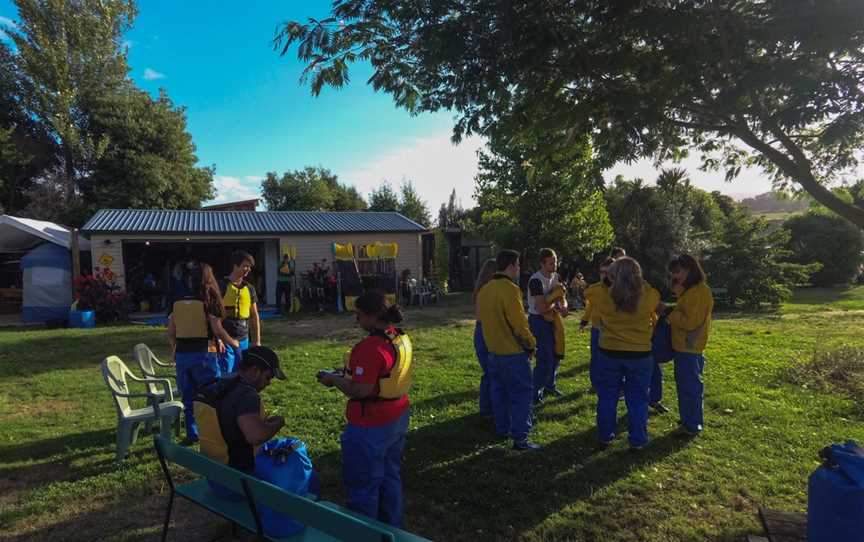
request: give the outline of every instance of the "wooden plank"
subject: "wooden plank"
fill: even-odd
[[[767,534],[769,542],[806,542],[807,538],[807,519],[806,514],[766,509],[767,508],[760,508],[759,513]]]

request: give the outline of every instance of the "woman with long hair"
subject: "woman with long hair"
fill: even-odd
[[[182,396],[186,426],[187,442],[198,441],[198,429],[193,412],[193,400],[200,387],[219,378],[220,374],[217,354],[220,348],[219,340],[236,347],[238,343],[223,328],[221,322],[225,315],[222,297],[211,267],[207,264],[190,264],[185,265],[183,281],[190,294],[175,301],[171,309],[167,330],[169,347],[175,362],[177,383]]]
[[[623,388],[627,409],[628,427],[628,438],[631,449],[640,450],[648,443],[647,429],[649,394],[653,364],[651,353],[653,327],[656,320],[655,311],[662,307],[659,292],[644,281],[640,264],[635,259],[625,256],[616,260],[608,269],[609,289],[600,295],[594,309],[599,316],[600,332],[595,373],[595,382],[598,397],[597,410],[597,420],[599,444],[601,448],[607,447],[615,437],[617,417],[617,404],[620,393]]]
[[[335,387],[348,397],[346,412],[347,426],[341,437],[343,480],[348,508],[397,527],[402,526],[402,507],[401,461],[409,422],[409,402],[408,391],[411,379],[411,340],[395,325],[402,321],[402,312],[398,305],[390,305],[382,292],[372,291],[359,296],[355,303],[357,324],[370,335],[353,347],[344,370],[340,372],[320,371],[317,376],[319,382],[328,387]]]
[[[665,309],[671,328],[675,373],[679,412],[682,422],[682,431],[691,436],[698,435],[703,429],[704,422],[703,409],[704,385],[702,379],[705,361],[703,353],[707,343],[711,325],[714,300],[704,272],[696,259],[687,254],[683,254],[670,262],[668,269],[671,275],[672,288],[678,295],[678,300],[674,309]]]
[[[477,278],[472,295],[472,302],[474,303],[475,317],[474,342],[475,353],[482,371],[479,394],[479,411],[481,416],[490,417],[494,415],[492,404],[490,387],[491,383],[488,367],[489,352],[484,339],[477,306],[477,296],[481,288],[493,278],[497,268],[495,259],[487,259],[483,264]]]

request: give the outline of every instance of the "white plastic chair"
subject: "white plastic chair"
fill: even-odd
[[[171,387],[171,391],[174,397],[179,399],[181,394],[176,385],[176,375],[172,374],[158,374],[156,367],[173,370],[175,365],[161,361],[146,344],[140,343],[133,348],[133,356],[141,370],[145,378],[158,379],[168,379],[173,382]],[[164,394],[161,387],[154,383],[146,383],[148,393],[163,396],[164,401]]]
[[[102,361],[101,368],[103,377],[112,395],[118,416],[117,439],[117,460],[124,460],[132,444],[137,440],[140,423],[160,421],[160,434],[167,439],[171,440],[171,428],[183,412],[183,403],[174,400],[169,379],[140,378],[134,375],[118,356],[109,356]],[[151,393],[131,393],[126,378],[135,382],[162,385],[163,395],[168,400],[161,402],[157,400],[148,407],[133,409],[128,399],[135,398],[159,399]]]

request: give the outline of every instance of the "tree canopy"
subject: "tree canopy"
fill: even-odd
[[[707,168],[722,168],[732,180],[746,164],[761,167],[780,186],[800,188],[844,218],[864,228],[864,207],[838,199],[827,187],[857,166],[864,140],[864,18],[860,0],[746,0],[737,2],[644,0],[625,2],[505,0],[467,0],[460,2],[405,2],[394,0],[336,0],[329,18],[284,24],[273,43],[284,56],[296,42],[298,57],[307,64],[303,77],[316,95],[326,86],[343,86],[349,79],[349,65],[357,61],[369,62],[373,69],[369,84],[392,95],[396,103],[412,111],[455,110],[459,116],[453,133],[456,139],[474,132],[550,134],[566,142],[590,133],[595,153],[604,166],[648,156],[660,161],[681,157],[690,149],[698,150]]]
[[[268,209],[274,211],[340,211],[363,210],[367,208],[366,202],[354,187],[341,184],[337,175],[325,168],[308,166],[304,169],[285,172],[281,178],[274,172],[268,172],[262,184],[262,195]]]
[[[601,190],[602,180],[592,158],[590,146],[585,141],[553,156],[542,158],[537,157],[536,147],[543,144],[537,141],[503,142],[493,139],[490,143],[490,151],[480,153],[479,172],[476,178],[475,197],[482,214],[479,230],[483,236],[501,248],[515,248],[534,256],[544,246],[552,247],[564,254],[590,259],[595,253],[608,247],[612,240],[612,230]]]
[[[389,182],[384,181],[377,189],[374,189],[369,196],[369,210],[379,212],[398,212],[400,205],[399,196],[393,189]]]
[[[138,10],[132,0],[79,0],[74,2],[33,0],[17,0],[19,23],[7,31],[15,45],[14,51],[0,42],[0,128],[3,150],[0,154],[0,203],[6,211],[80,226],[98,207],[195,208],[212,196],[213,167],[199,167],[192,138],[186,130],[185,110],[176,107],[162,90],[156,100],[136,87],[128,76],[129,69],[122,37],[131,27]]]

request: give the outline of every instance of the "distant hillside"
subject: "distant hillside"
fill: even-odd
[[[790,215],[805,211],[809,208],[810,202],[808,198],[800,199],[794,199],[784,198],[773,192],[767,192],[754,197],[741,200],[741,204],[748,208],[753,215]]]

